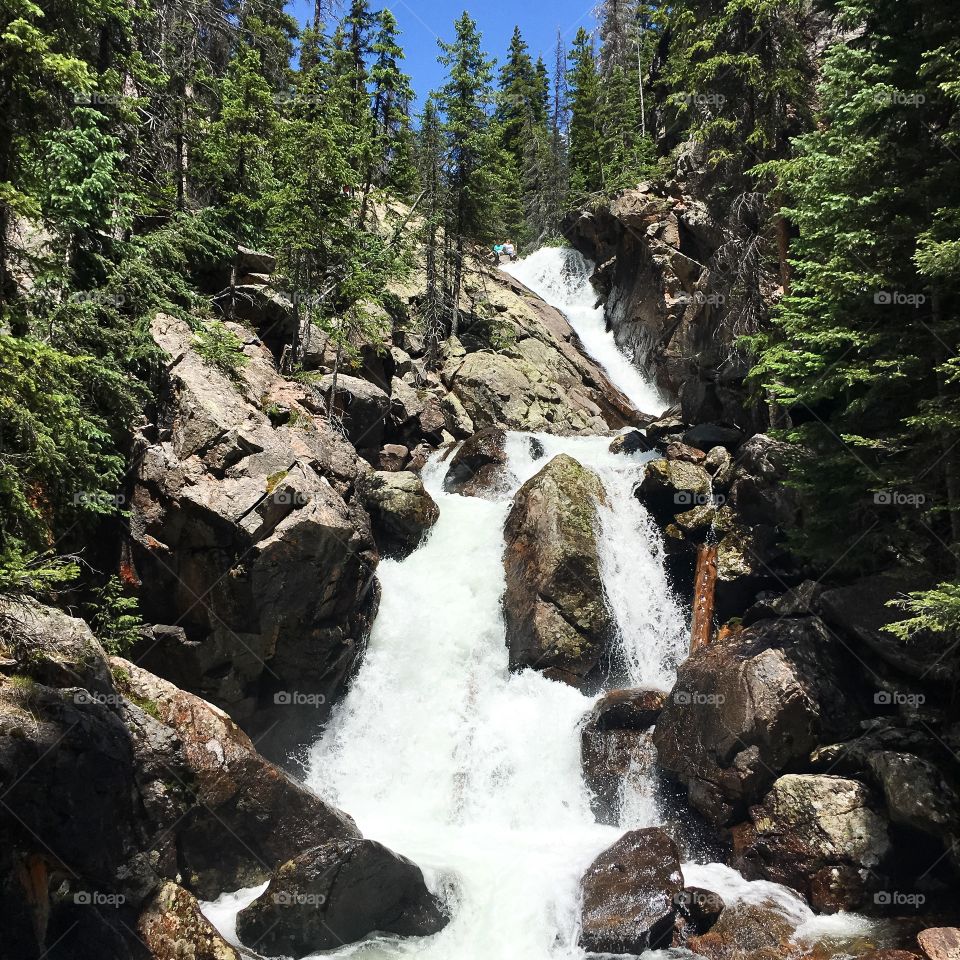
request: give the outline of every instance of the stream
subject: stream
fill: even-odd
[[[384,595],[362,667],[309,756],[307,784],[323,798],[349,812],[365,835],[414,860],[450,910],[451,923],[433,938],[406,940],[380,936],[322,955],[334,958],[448,960],[579,960],[586,955],[577,945],[578,883],[589,863],[628,829],[659,824],[666,818],[650,775],[632,782],[623,799],[618,827],[597,824],[581,774],[579,727],[596,700],[534,671],[510,674],[500,599],[505,589],[503,528],[515,491],[558,453],[567,453],[601,476],[609,501],[600,511],[599,545],[604,588],[619,629],[617,685],[669,689],[688,640],[687,613],[673,595],[665,572],[660,534],[632,492],[651,454],[610,454],[610,437],[569,438],[515,433],[508,435],[509,489],[496,501],[445,494],[442,481],[448,465],[438,455],[424,468],[423,481],[440,508],[440,519],[423,546],[403,562],[386,560],[378,567]],[[590,266],[574,251],[546,248],[507,269],[567,316],[588,352],[607,370],[613,383],[640,409],[659,413],[667,402],[612,343],[588,280]],[[740,900],[774,905],[798,930],[801,941],[853,937],[870,929],[867,921],[852,916],[818,917],[790,890],[765,882],[749,883],[721,864],[684,864],[686,882],[718,892],[728,905]],[[260,886],[205,905],[205,912],[233,943],[236,912],[263,890]]]

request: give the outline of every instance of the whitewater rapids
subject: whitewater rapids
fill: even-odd
[[[363,960],[581,960],[586,954],[577,946],[578,883],[591,861],[629,829],[660,824],[664,820],[652,782],[640,782],[624,799],[619,827],[596,824],[581,773],[580,726],[596,700],[534,671],[510,674],[501,601],[505,588],[503,527],[516,490],[556,455],[565,452],[598,473],[606,488],[608,505],[599,509],[598,542],[605,593],[617,623],[622,685],[669,689],[686,647],[689,624],[665,577],[661,535],[632,492],[650,455],[611,454],[609,437],[571,438],[511,433],[507,441],[509,489],[493,501],[444,493],[446,465],[438,454],[424,469],[423,481],[440,508],[440,518],[422,547],[404,561],[381,563],[382,602],[361,669],[309,756],[307,784],[325,799],[351,813],[363,833],[420,864],[432,890],[443,899],[453,919],[440,934],[419,940],[377,937],[317,956]],[[662,410],[664,399],[619,352],[594,309],[587,264],[573,251],[545,250],[510,268],[512,273],[565,313],[589,350],[638,409]],[[748,883],[722,864],[684,865],[686,881],[713,889],[727,901],[775,902],[801,933],[847,935],[859,931],[857,918],[816,918],[794,893],[770,883]],[[222,933],[235,944],[235,913],[262,892],[262,887],[225,896],[203,908]]]

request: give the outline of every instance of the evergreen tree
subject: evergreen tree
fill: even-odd
[[[604,146],[601,125],[601,85],[592,37],[582,27],[576,35],[571,53],[568,77],[570,111],[569,144],[569,162],[571,199],[575,204],[579,198],[605,190],[604,167]]]
[[[440,63],[448,69],[448,80],[438,93],[438,104],[443,114],[443,129],[446,142],[449,209],[445,231],[450,282],[450,333],[455,337],[459,333],[461,289],[467,242],[487,243],[497,236],[502,226],[500,204],[505,188],[502,172],[505,156],[499,145],[499,133],[490,116],[493,103],[493,62],[483,53],[477,25],[465,12],[455,24],[456,38],[452,43],[441,43]]]

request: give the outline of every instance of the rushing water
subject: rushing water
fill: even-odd
[[[424,468],[423,481],[440,507],[440,518],[425,544],[404,562],[384,561],[378,569],[384,596],[361,670],[310,755],[308,783],[317,793],[352,814],[364,834],[415,860],[449,908],[453,920],[438,936],[417,940],[377,937],[326,955],[338,958],[452,960],[578,960],[585,955],[577,946],[578,881],[588,864],[627,829],[663,822],[651,781],[644,778],[626,795],[618,828],[596,824],[581,774],[578,728],[595,701],[534,671],[510,674],[501,605],[505,585],[503,528],[515,491],[557,453],[567,453],[597,472],[606,488],[607,504],[599,509],[598,540],[604,588],[619,627],[619,657],[623,684],[668,689],[686,644],[687,620],[671,593],[664,571],[660,535],[631,491],[648,457],[610,454],[608,438],[564,438],[511,434],[508,439],[509,490],[495,501],[446,494],[441,483],[447,466],[438,455]],[[728,901],[775,902],[799,929],[823,933],[808,907],[782,886],[748,883],[724,866],[687,864],[687,881],[715,890]],[[587,284],[584,264],[569,270],[572,256],[547,250],[516,266],[513,271],[564,311],[587,301],[589,291],[575,289],[574,277]],[[204,910],[229,939],[234,940],[235,913],[259,893],[260,888],[226,896]],[[626,376],[615,380],[640,407],[657,394],[633,371],[640,383],[630,387]],[[826,932],[855,933],[856,920],[832,918]],[[614,373],[608,346],[596,341],[591,350]],[[584,339],[583,318],[571,317]]]
[[[597,305],[597,296],[589,281],[593,266],[574,249],[549,247],[540,250],[522,260],[502,268],[564,313],[579,337],[587,353],[605,369],[611,382],[642,412],[657,415],[668,405],[667,399],[617,346],[612,333],[607,331],[604,308]]]

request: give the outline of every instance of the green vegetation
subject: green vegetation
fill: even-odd
[[[92,606],[91,627],[107,653],[111,655],[125,656],[140,639],[140,630],[143,625],[139,612],[139,606],[136,598],[126,595],[119,577],[113,576],[96,593],[96,601]]]

